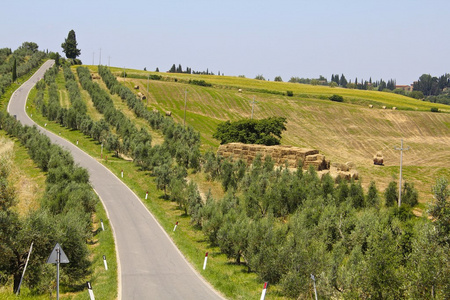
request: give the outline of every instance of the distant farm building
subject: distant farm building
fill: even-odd
[[[407,92],[411,92],[413,87],[410,85],[396,85],[395,88],[397,89],[401,89]]]

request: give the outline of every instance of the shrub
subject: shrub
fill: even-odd
[[[439,109],[436,107],[431,107],[430,111],[431,109],[431,112],[439,112]]]
[[[344,100],[342,96],[334,94],[335,95],[333,95],[328,98],[332,101],[339,102],[343,102],[343,100]]]
[[[408,96],[416,99],[423,99],[424,97],[423,92],[421,91],[413,91],[409,93]]]
[[[212,84],[205,82],[207,81],[201,80],[189,80],[189,84],[197,85],[207,87],[211,87],[212,85]]]
[[[292,97],[293,95],[293,91],[287,91],[286,94],[287,96]]]

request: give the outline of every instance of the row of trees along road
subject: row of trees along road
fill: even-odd
[[[58,146],[51,144],[49,138],[39,132],[36,127],[23,126],[10,115],[0,112],[0,127],[10,135],[17,138],[28,150],[30,156],[41,170],[47,173],[45,193],[37,210],[31,211],[24,216],[20,216],[15,208],[15,193],[7,179],[9,170],[8,165],[4,160],[0,164],[0,280],[1,285],[6,284],[11,276],[14,280],[13,291],[17,289],[31,242],[34,242],[33,250],[24,280],[24,284],[30,288],[32,292],[38,294],[49,293],[53,290],[55,273],[50,264],[46,264],[46,260],[57,242],[62,246],[66,254],[70,259],[70,264],[61,264],[61,284],[66,285],[69,290],[76,289],[77,285],[83,284],[90,273],[90,266],[89,253],[86,242],[92,237],[92,218],[98,198],[90,186],[88,172],[84,169],[76,166],[70,153]]]
[[[46,53],[38,50],[38,44],[31,42],[24,42],[19,48],[12,52],[10,48],[4,48],[0,49],[0,98],[8,86],[18,78],[30,72],[33,68],[37,67],[46,56]]]

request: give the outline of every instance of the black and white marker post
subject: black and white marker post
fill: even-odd
[[[145,196],[145,200],[149,199],[148,198],[148,191],[147,191]]]
[[[106,262],[106,257],[107,256],[103,255],[103,263],[104,261],[105,270],[108,270],[107,261]]]
[[[268,282],[265,282],[264,285],[260,300],[264,300],[265,298],[267,288]]]
[[[88,291],[90,298],[90,300],[95,300],[95,297],[93,292],[92,287],[90,283],[91,282],[87,282]]]
[[[54,248],[49,257],[47,261],[47,263],[56,263],[57,265],[57,274],[56,278],[57,284],[57,298],[55,299],[59,300],[59,269],[60,263],[69,263],[69,261],[66,255],[60,245],[57,243]]]
[[[174,233],[178,225],[178,221],[177,221],[174,227],[173,231]]]
[[[121,171],[121,176],[123,179],[123,168]]]
[[[104,227],[103,221],[104,220],[100,219],[102,230],[103,232],[105,230]]]
[[[203,270],[207,269],[206,268],[208,256],[208,252],[206,252],[203,266]]]

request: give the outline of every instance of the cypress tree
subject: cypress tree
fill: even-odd
[[[64,40],[66,41],[60,45],[63,49],[64,54],[65,53],[67,58],[74,59],[80,55],[81,54],[81,50],[76,48],[77,46],[76,35],[73,29],[68,33],[68,37]]]
[[[339,82],[337,82],[340,86],[345,87],[346,87],[348,83],[344,75],[345,74],[342,74],[340,79]],[[338,75],[336,75],[337,77],[338,79]]]
[[[12,71],[12,81],[15,82],[17,78],[17,65],[16,58],[14,58],[13,66]]]

